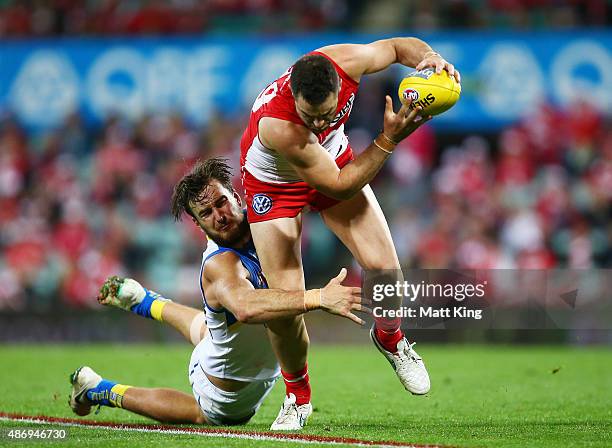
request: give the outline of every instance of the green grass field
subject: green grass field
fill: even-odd
[[[313,347],[309,362],[315,411],[305,434],[474,447],[564,447],[571,446],[612,447],[612,349],[600,348],[478,346],[421,346],[417,348],[426,361],[432,380],[432,391],[426,397],[415,397],[403,391],[387,363],[371,346]],[[190,392],[186,373],[190,352],[189,346],[115,346],[101,345],[62,346],[18,345],[0,347],[0,411],[33,415],[74,417],[67,405],[68,377],[72,370],[82,364],[88,364],[109,379],[132,385],[171,387]],[[88,428],[69,428],[69,440],[55,443],[59,446],[190,446],[196,443],[222,447],[301,446],[295,443],[212,438],[199,436],[128,432]],[[259,412],[243,430],[267,431],[278,410],[284,389],[280,381]],[[98,415],[89,415],[86,419],[138,423],[153,423],[148,419],[117,409],[103,408]],[[0,421],[0,433],[10,428],[34,427],[30,424]],[[11,446],[5,437],[0,440],[0,446]]]

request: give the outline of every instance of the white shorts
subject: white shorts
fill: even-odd
[[[189,366],[189,379],[194,396],[204,414],[211,424],[218,425],[239,425],[247,423],[257,411],[266,397],[271,391],[277,378],[250,382],[247,386],[236,392],[223,391],[211,383],[199,363],[199,359],[194,350]]]

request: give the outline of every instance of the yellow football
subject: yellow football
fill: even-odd
[[[400,100],[403,104],[409,103],[411,108],[418,106],[422,107],[421,115],[425,116],[430,115],[437,115],[442,113],[449,109],[458,101],[461,91],[461,85],[444,70],[440,74],[436,74],[434,69],[430,68],[412,72],[400,82],[398,93]]]

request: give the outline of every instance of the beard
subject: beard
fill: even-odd
[[[220,247],[228,247],[235,248],[236,245],[243,242],[250,230],[248,222],[244,217],[238,225],[236,229],[232,232],[223,236],[219,234],[213,234],[209,233],[208,237]]]

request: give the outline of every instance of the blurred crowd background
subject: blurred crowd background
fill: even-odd
[[[198,157],[226,156],[238,173],[239,139],[247,117],[217,118],[204,127],[191,127],[179,115],[149,115],[135,122],[111,116],[101,128],[89,129],[75,113],[59,128],[36,135],[27,134],[9,115],[0,122],[0,222],[2,229],[0,264],[0,307],[17,310],[25,308],[44,310],[57,306],[58,302],[71,307],[94,306],[97,288],[108,274],[130,275],[174,298],[189,301],[198,301],[197,272],[205,239],[188,218],[177,224],[168,213],[172,187]],[[373,184],[387,217],[403,266],[428,268],[529,269],[609,267],[612,260],[610,208],[612,201],[612,131],[608,117],[603,117],[584,102],[562,111],[544,104],[524,120],[493,135],[438,136],[428,124],[401,143]],[[320,283],[341,264],[351,263],[348,254],[315,214],[308,214],[304,230],[305,269],[310,284]],[[377,132],[381,119],[371,120],[371,111],[378,109],[387,84],[383,78],[365,85],[350,119],[349,137],[356,152],[366,147]],[[236,190],[242,191],[236,175]]]
[[[181,34],[209,32],[253,32],[274,33],[286,31],[318,31],[331,30],[354,31],[388,31],[402,29],[431,30],[465,28],[476,29],[559,29],[580,26],[601,27],[611,22],[612,6],[607,0],[390,0],[308,0],[304,1],[282,0],[93,0],[1,0],[0,5],[0,36],[106,35]]]
[[[193,124],[183,115],[165,112],[149,113],[137,119],[110,114],[100,126],[89,123],[76,111],[57,127],[31,132],[10,109],[2,111],[0,126],[0,310],[45,312],[60,309],[99,308],[95,300],[97,289],[109,274],[129,275],[161,293],[187,303],[199,304],[197,274],[205,238],[189,219],[175,224],[168,210],[173,185],[197,159],[222,155],[238,170],[239,140],[248,117],[246,108],[236,115],[217,114],[205,124]],[[437,132],[429,124],[401,143],[372,185],[388,219],[403,266],[423,268],[530,269],[611,267],[612,139],[611,117],[584,100],[561,107],[543,103],[521,119],[498,131],[483,133]],[[309,31],[325,29],[344,30],[481,28],[490,29],[586,26],[609,26],[611,6],[608,1],[568,0],[502,0],[378,2],[375,9],[367,1],[328,0],[297,2],[278,0],[195,1],[179,0],[168,2],[122,1],[43,0],[37,1],[0,1],[0,37],[178,34],[241,30],[273,33],[287,29]],[[351,266],[354,281],[360,272],[338,240],[326,230],[317,214],[306,216],[303,245],[307,284],[321,285],[343,265]],[[383,73],[364,82],[349,121],[348,134],[356,153],[367,146],[382,124],[381,98],[396,89],[396,78]],[[236,190],[242,191],[236,175]]]

